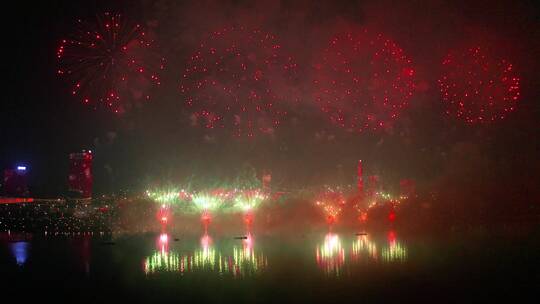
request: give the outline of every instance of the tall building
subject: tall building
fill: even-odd
[[[27,181],[27,166],[18,166],[14,169],[8,169],[4,170],[3,183],[3,194],[7,196],[24,197],[29,195],[29,191]]]
[[[70,163],[69,167],[68,184],[68,189],[71,194],[75,194],[81,197],[88,198],[92,197],[92,187],[93,183],[92,168],[92,164],[93,156],[91,151],[83,151],[79,153],[71,153],[69,156]]]

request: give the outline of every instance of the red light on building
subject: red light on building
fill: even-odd
[[[88,198],[92,196],[92,187],[93,183],[92,168],[92,164],[93,156],[91,151],[84,151],[84,150],[80,153],[71,153],[69,157],[70,158],[70,162],[68,180],[68,187],[70,192],[75,193],[83,197]]]

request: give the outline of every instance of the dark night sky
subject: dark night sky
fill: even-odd
[[[284,1],[279,5],[272,1],[253,3],[249,1],[206,1],[202,4],[178,1],[17,1],[4,6],[5,16],[2,21],[4,48],[4,94],[0,114],[0,169],[24,162],[30,166],[32,191],[40,195],[55,195],[65,190],[67,155],[71,152],[90,148],[96,151],[95,174],[98,191],[106,192],[123,187],[139,188],[155,180],[176,180],[193,174],[200,175],[230,176],[247,163],[258,170],[269,169],[282,181],[296,181],[295,186],[332,180],[348,181],[354,173],[355,159],[367,159],[367,170],[394,179],[412,177],[424,182],[445,175],[444,165],[455,151],[464,145],[477,145],[479,151],[490,151],[485,157],[494,163],[509,162],[507,175],[517,175],[520,168],[538,168],[539,130],[539,89],[538,61],[540,34],[538,7],[531,1],[476,1],[413,1],[394,5],[387,1]],[[351,24],[359,26],[368,25],[393,37],[414,60],[421,78],[430,84],[436,79],[434,67],[447,50],[466,41],[492,39],[505,46],[501,51],[512,58],[522,75],[522,99],[518,110],[507,120],[489,127],[466,127],[458,121],[442,118],[437,91],[431,87],[417,95],[393,132],[360,136],[349,134],[329,124],[310,106],[294,111],[295,120],[287,121],[274,138],[258,138],[254,140],[232,140],[224,135],[216,135],[215,142],[204,140],[205,131],[191,128],[175,91],[178,72],[191,45],[199,40],[200,34],[232,20],[258,25],[278,34],[284,45],[300,59],[300,64],[309,65],[311,49],[324,42],[332,31]],[[107,10],[118,11],[144,22],[158,21],[154,28],[169,63],[165,78],[172,79],[151,104],[120,117],[101,110],[95,111],[73,100],[55,74],[56,68],[55,52],[60,40],[69,31],[75,18],[92,16]],[[333,134],[332,140],[322,142],[313,139],[315,133]]]

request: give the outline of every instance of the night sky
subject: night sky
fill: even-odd
[[[540,179],[539,142],[540,130],[538,122],[540,117],[538,61],[540,34],[538,6],[532,1],[438,1],[412,1],[405,3],[386,1],[199,1],[49,1],[45,2],[20,1],[4,5],[5,16],[2,20],[4,47],[4,94],[0,114],[0,169],[22,164],[29,165],[31,191],[38,196],[53,196],[65,193],[69,153],[91,148],[95,153],[94,166],[96,193],[108,193],[123,189],[140,190],[150,183],[182,181],[191,176],[209,179],[226,179],[251,166],[258,172],[269,170],[281,188],[298,188],[313,184],[353,182],[357,159],[364,159],[367,173],[381,175],[390,188],[403,178],[414,178],[420,187],[430,188],[442,180],[473,178],[485,180],[488,188],[503,184],[522,190],[532,189]],[[298,91],[299,103],[288,107],[289,114],[271,134],[258,134],[252,138],[231,136],[230,127],[217,131],[195,126],[178,87],[189,57],[210,32],[229,26],[242,26],[261,29],[276,35],[284,51],[294,57],[298,65],[296,79],[285,86],[275,87],[280,92]],[[364,28],[389,37],[400,46],[414,64],[416,89],[406,108],[389,128],[357,134],[333,124],[313,101],[314,63],[322,61],[321,52],[335,33],[354,32]],[[167,60],[160,88],[151,92],[152,101],[138,102],[125,113],[116,114],[105,108],[88,106],[71,96],[67,83],[57,76],[58,61],[55,55],[62,39],[73,33],[76,18],[91,19],[107,11],[121,14],[130,21],[143,25],[155,38],[157,47],[152,52]],[[437,86],[442,61],[447,53],[476,45],[489,48],[488,56],[506,58],[512,63],[520,77],[520,97],[515,110],[504,119],[490,124],[467,124],[458,118],[444,114],[445,108]]]

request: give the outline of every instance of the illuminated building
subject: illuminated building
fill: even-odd
[[[14,169],[8,169],[4,170],[3,187],[3,194],[7,196],[16,196],[14,197],[29,196],[29,191],[27,183],[27,167],[19,165]]]
[[[68,189],[71,194],[75,194],[82,197],[86,198],[90,198],[92,195],[92,186],[93,182],[92,169],[92,164],[93,156],[91,151],[83,151],[79,153],[72,153],[69,155],[70,163],[69,167],[68,184]]]

